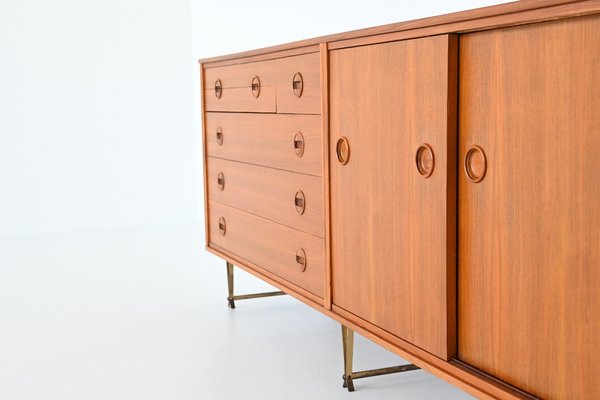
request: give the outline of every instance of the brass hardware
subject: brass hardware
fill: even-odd
[[[285,295],[286,293],[282,291],[277,291],[260,293],[240,295],[234,295],[234,265],[226,261],[227,274],[228,288],[228,295],[227,299],[229,308],[235,309],[235,300],[240,300],[270,297]]]
[[[295,259],[297,264],[300,268],[300,272],[304,272],[306,270],[307,264],[306,254],[304,250],[304,249],[301,248],[297,250]]]
[[[292,87],[294,95],[298,98],[302,96],[303,90],[303,78],[299,71],[298,72],[294,74],[292,82]]]
[[[485,176],[487,169],[487,159],[484,151],[480,146],[474,145],[469,148],[466,153],[464,161],[464,170],[468,179],[474,183],[478,183],[482,181]]]
[[[411,364],[360,371],[353,372],[353,355],[354,331],[346,326],[342,325],[342,339],[344,363],[343,387],[348,389],[349,393],[355,391],[353,380],[363,378],[383,375],[410,371],[420,369],[417,365]]]
[[[252,80],[251,86],[251,90],[254,97],[257,98],[258,98],[260,94],[260,90],[261,86],[260,84],[260,80],[258,76],[254,76]]]
[[[294,202],[296,210],[300,215],[304,214],[305,210],[305,197],[303,192],[301,191],[297,191],[294,198]]]
[[[226,233],[226,223],[224,218],[222,216],[219,220],[218,228],[221,235],[224,236]]]
[[[218,99],[220,99],[222,95],[222,89],[223,91],[222,83],[220,79],[216,79],[214,87],[215,95],[217,98]]]
[[[299,158],[303,156],[305,144],[304,143],[304,138],[301,132],[297,132],[294,137],[294,150],[296,154]]]
[[[219,146],[222,145],[223,141],[223,131],[221,127],[218,127],[216,131],[216,136],[217,142]]]
[[[350,154],[350,148],[348,140],[346,137],[342,137],[337,141],[336,148],[336,155],[339,162],[343,165],[347,164],[349,160]]]
[[[434,154],[432,149],[430,145],[425,143],[418,147],[415,156],[415,162],[417,171],[425,178],[427,178],[431,176],[434,170],[435,162]]]
[[[224,174],[221,172],[218,173],[217,181],[219,190],[223,191],[224,189],[225,182],[224,179]]]

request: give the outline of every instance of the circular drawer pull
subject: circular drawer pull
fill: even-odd
[[[224,189],[225,182],[224,178],[224,174],[221,172],[219,172],[217,181],[219,190],[223,191]]]
[[[433,172],[435,164],[435,160],[433,150],[428,144],[424,143],[417,149],[415,157],[416,168],[420,175],[422,175],[425,179],[431,176]]]
[[[252,80],[251,86],[251,90],[254,97],[257,98],[258,98],[260,94],[260,90],[261,86],[260,84],[260,80],[258,76],[254,76]]]
[[[305,250],[301,248],[297,250],[296,255],[296,263],[298,266],[300,270],[300,272],[304,272],[306,270],[307,262]]]
[[[218,127],[216,131],[216,136],[217,142],[219,146],[222,145],[223,141],[223,131],[221,127]]]
[[[304,138],[301,132],[297,132],[294,137],[294,141],[293,146],[294,144],[294,150],[296,154],[299,158],[303,156],[305,143],[304,145]]]
[[[303,80],[302,75],[298,72],[294,74],[292,82],[292,87],[294,95],[298,98],[302,96],[303,88]]]
[[[336,156],[339,162],[343,165],[347,164],[349,160],[350,154],[350,148],[348,140],[346,137],[342,137],[337,141],[336,148]]]
[[[226,232],[226,222],[224,218],[222,217],[220,217],[218,227],[219,231],[222,236],[225,236]]]
[[[222,88],[222,83],[220,79],[218,79],[215,81],[214,88],[215,96],[219,99],[221,98],[222,94],[223,86]]]
[[[297,191],[295,195],[294,202],[296,210],[300,215],[304,214],[305,210],[305,197],[303,192],[301,191]]]
[[[475,183],[482,181],[485,176],[487,168],[487,159],[485,153],[481,147],[474,145],[469,148],[466,153],[464,161],[464,170],[466,174],[468,179]]]

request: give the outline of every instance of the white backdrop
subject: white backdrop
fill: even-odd
[[[188,0],[105,0],[99,1],[57,0],[4,1],[0,2],[0,236],[65,231],[128,227],[188,221],[200,218],[199,136],[193,131],[195,118],[193,75],[196,70],[192,52],[190,5]]]

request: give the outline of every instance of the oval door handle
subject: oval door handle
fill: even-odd
[[[224,179],[224,174],[221,172],[218,173],[217,181],[219,190],[223,191],[224,189],[225,182]]]
[[[297,191],[294,198],[294,202],[296,210],[300,215],[304,214],[305,210],[305,197],[303,192],[301,191]]]
[[[226,233],[226,222],[224,218],[225,217],[220,217],[218,224],[218,228],[221,235],[224,236]]]
[[[342,137],[338,139],[336,146],[336,156],[339,162],[343,165],[347,164],[349,160],[350,154],[350,148],[348,140],[346,137]]]
[[[258,98],[260,94],[260,90],[261,86],[260,84],[260,80],[258,76],[254,76],[251,83],[251,89],[252,93],[255,98]]]
[[[296,259],[296,263],[300,270],[300,272],[304,272],[306,270],[307,262],[305,250],[301,248],[297,250],[295,261]]]
[[[296,154],[299,158],[303,156],[305,143],[304,142],[304,138],[301,132],[297,132],[294,137],[293,147]]]
[[[223,131],[221,127],[218,127],[216,131],[216,139],[219,146],[223,144]]]
[[[435,159],[433,151],[430,145],[425,143],[418,147],[415,156],[415,160],[416,168],[419,174],[425,178],[431,177],[435,166]]]
[[[294,74],[292,81],[292,88],[294,95],[298,98],[302,96],[303,88],[303,78],[300,72],[298,72]]]
[[[482,181],[485,176],[487,168],[487,159],[485,153],[481,147],[476,145],[472,145],[467,151],[465,155],[464,164],[464,170],[466,175],[468,179],[474,183],[478,183]]]
[[[222,95],[222,83],[220,79],[217,79],[215,82],[214,87],[215,96],[218,98],[216,99],[220,99]]]

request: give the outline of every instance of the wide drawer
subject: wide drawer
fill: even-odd
[[[323,239],[235,209],[209,200],[209,243],[228,251],[318,296],[323,298],[325,272],[324,265],[324,243]]]
[[[277,76],[277,113],[290,113],[321,114],[321,91],[320,68],[320,56],[318,52],[304,55],[275,59],[275,68]]]
[[[205,113],[206,142],[207,154],[211,156],[309,174],[318,176],[322,175],[323,146],[321,132],[321,118],[317,115],[239,114],[235,113]]]
[[[323,237],[324,231],[323,200],[323,183],[320,177],[269,168],[209,157],[207,161],[207,178],[209,199],[231,206],[317,236]]]
[[[241,64],[220,67],[204,68],[205,111],[231,111],[254,112],[276,112],[276,77],[274,60]]]

